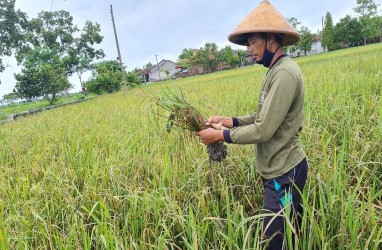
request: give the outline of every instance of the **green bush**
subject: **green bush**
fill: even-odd
[[[92,79],[91,79],[85,83],[86,89],[87,87],[88,92],[97,94],[112,93],[120,90],[121,88],[121,72],[112,68],[108,68],[106,64],[100,64],[96,67],[96,71],[93,75]]]

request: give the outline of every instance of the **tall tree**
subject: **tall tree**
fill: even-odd
[[[93,61],[96,59],[101,59],[106,55],[102,49],[96,49],[91,46],[102,43],[103,37],[100,33],[101,29],[99,24],[94,24],[90,21],[86,21],[86,23],[82,30],[82,32],[79,37],[75,38],[73,43],[68,50],[68,55],[63,59],[66,63],[69,73],[71,74],[75,72],[80,80],[81,86],[83,85],[82,78],[83,73],[87,71],[92,70],[94,67]]]
[[[362,28],[360,22],[355,18],[351,17],[350,15],[346,15],[345,17],[340,19],[338,23],[335,25],[334,32],[334,42],[339,44],[342,48],[347,47],[351,47],[359,45],[361,44],[363,39],[361,30]]]
[[[217,57],[218,48],[216,44],[207,42],[204,46],[204,47],[199,50],[196,54],[196,59],[195,61],[199,64],[204,66],[206,71],[210,72],[216,69],[218,64]]]
[[[50,12],[42,11],[37,18],[34,18],[28,22],[26,41],[19,48],[17,52],[16,57],[19,63],[23,63],[24,60],[29,51],[39,47],[48,48],[57,52],[57,54],[64,64],[65,71],[67,76],[71,75],[76,72],[81,80],[81,75],[87,70],[91,69],[91,63],[95,58],[99,59],[105,56],[102,50],[93,48],[94,44],[100,44],[103,38],[100,34],[100,25],[87,21],[81,32],[76,25],[73,24],[73,18],[68,11],[60,10],[62,11]]]
[[[379,25],[378,24],[378,19],[374,17],[378,16],[377,15],[378,6],[380,6],[373,1],[375,0],[357,0],[357,7],[354,8],[354,10],[358,15],[359,13],[359,18],[362,28],[362,34],[364,39],[364,43],[366,46],[367,42],[367,39],[372,38],[373,38],[379,33],[380,29]]]
[[[360,15],[361,16],[366,16],[371,17],[377,15],[378,8],[379,4],[376,4],[374,0],[356,0],[357,5],[358,6],[354,8],[354,11]]]
[[[73,18],[69,12],[61,10],[56,12],[49,12],[43,11],[39,13],[37,18],[31,19],[28,23],[28,27],[26,40],[23,44],[19,49],[16,57],[19,63],[22,63],[26,54],[31,50],[37,47],[45,47],[57,51],[58,55],[62,58],[66,55],[70,46],[74,43],[74,39],[73,34],[79,31],[77,27],[73,23]],[[67,70],[69,74],[69,69],[67,69]]]
[[[382,42],[382,16],[378,16],[376,17],[379,29],[379,32],[380,42]]]
[[[25,27],[27,22],[27,15],[19,10],[15,10],[15,0],[1,0],[0,3],[0,72],[4,71],[5,67],[2,62],[1,56],[8,56],[12,55],[13,49],[19,46],[24,39],[23,35],[23,31]]]
[[[333,50],[335,48],[334,39],[334,27],[332,17],[330,13],[331,12],[327,12],[325,18],[323,33],[322,43],[324,48],[326,47],[328,50],[329,51]]]

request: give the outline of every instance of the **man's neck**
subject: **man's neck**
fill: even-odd
[[[285,52],[282,48],[281,46],[276,52],[272,60],[269,68],[271,68],[276,61],[280,56],[285,54]]]

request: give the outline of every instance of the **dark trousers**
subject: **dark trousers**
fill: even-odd
[[[282,209],[286,209],[278,217],[270,216],[265,217],[263,223],[263,230],[266,242],[263,243],[263,247],[267,246],[267,249],[281,250],[285,246],[284,237],[285,215],[288,210],[287,206],[290,206],[289,211],[291,211],[290,217],[294,224],[296,231],[299,231],[301,224],[301,219],[303,207],[301,205],[301,197],[300,192],[302,193],[307,178],[308,166],[306,158],[284,175],[271,179],[263,179],[264,191],[264,205],[265,213],[279,213]]]

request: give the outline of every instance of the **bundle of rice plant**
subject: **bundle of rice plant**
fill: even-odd
[[[157,105],[170,112],[166,126],[167,132],[170,132],[172,127],[175,126],[181,127],[181,128],[196,132],[207,128],[210,126],[205,125],[206,119],[202,116],[198,110],[188,103],[184,94],[179,88],[175,88],[167,87],[158,92],[158,94],[154,97]],[[222,142],[217,142],[206,146],[210,161],[219,162],[223,161],[226,157],[227,153],[226,145]]]

